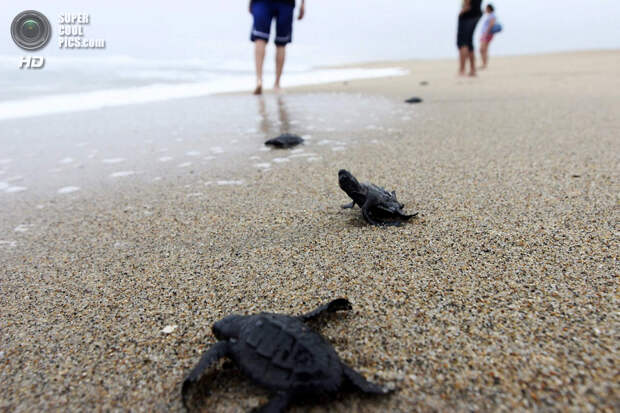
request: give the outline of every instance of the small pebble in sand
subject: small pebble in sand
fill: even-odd
[[[19,233],[27,232],[29,228],[29,226],[24,224],[19,224],[14,230],[14,232],[21,232]]]
[[[170,334],[175,330],[176,330],[178,326],[176,325],[169,325],[160,331],[165,334]]]

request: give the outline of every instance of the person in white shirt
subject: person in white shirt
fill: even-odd
[[[490,43],[494,36],[493,28],[497,22],[494,6],[490,3],[486,8],[486,17],[483,24],[481,37],[480,50],[481,57],[482,61],[482,65],[479,69],[484,69],[487,67],[489,58],[488,57],[488,52]]]

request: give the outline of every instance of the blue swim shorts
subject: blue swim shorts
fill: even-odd
[[[288,44],[292,41],[292,33],[294,6],[279,1],[269,0],[255,0],[251,6],[251,10],[254,20],[251,35],[251,40],[262,39],[268,42],[270,35],[270,31],[272,20],[276,18],[276,33],[275,44],[281,46]]]

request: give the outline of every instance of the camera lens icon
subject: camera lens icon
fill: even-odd
[[[11,26],[11,34],[14,41],[19,47],[25,50],[33,51],[41,49],[46,46],[51,36],[51,26],[49,20],[41,13],[33,10],[29,10],[19,13],[14,19]]]

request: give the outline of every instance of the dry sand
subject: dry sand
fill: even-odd
[[[296,407],[292,411],[380,412],[387,411],[617,411],[620,402],[618,272],[618,187],[620,151],[620,51],[493,59],[489,70],[476,79],[456,78],[456,61],[399,62],[411,70],[410,76],[314,87],[289,93],[323,90],[380,94],[399,101],[417,94],[426,101],[411,108],[411,119],[388,134],[389,123],[367,133],[375,139],[340,152],[324,151],[322,161],[282,165],[266,174],[247,167],[243,186],[210,186],[206,197],[188,197],[182,186],[202,177],[193,175],[180,182],[167,182],[49,202],[42,211],[34,207],[41,200],[8,205],[0,229],[17,238],[18,248],[0,244],[0,411],[72,410],[180,411],[180,385],[186,373],[215,340],[210,331],[211,323],[228,314],[267,311],[299,314],[335,297],[346,296],[354,303],[354,311],[329,317],[327,323],[315,324],[347,363],[375,382],[394,383],[401,389],[390,397],[370,398],[353,393],[326,404]],[[420,218],[403,227],[383,229],[365,225],[358,210],[340,210],[347,199],[337,186],[337,169],[345,167],[361,178],[396,190],[409,211],[420,211]],[[208,412],[246,411],[266,401],[268,394],[245,380],[235,368],[221,368],[203,383],[212,393],[200,402]],[[13,234],[13,228],[26,222],[32,230]],[[179,326],[168,334],[161,331],[170,325]]]

